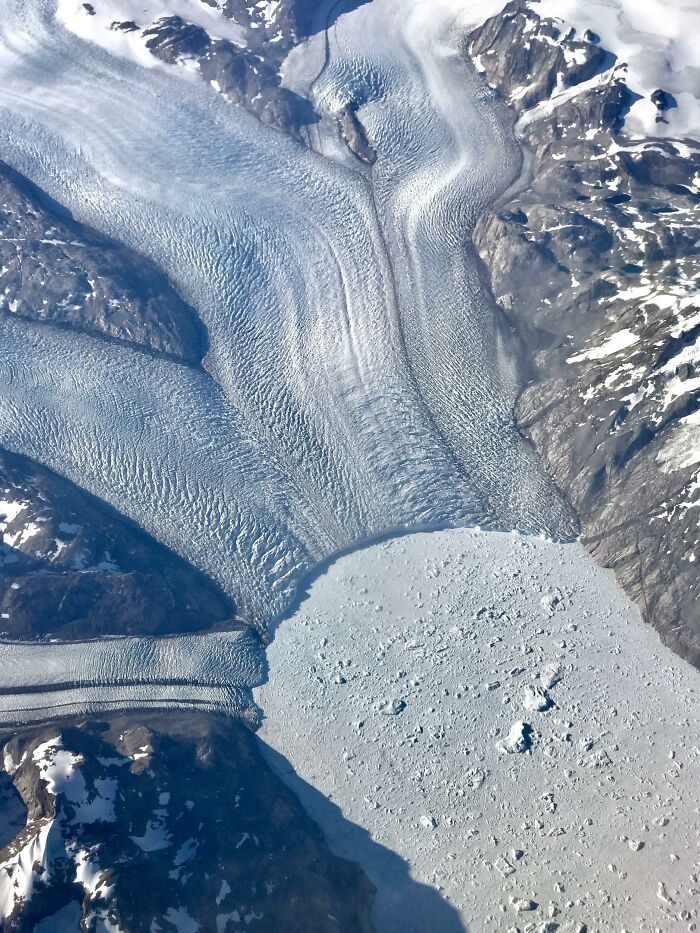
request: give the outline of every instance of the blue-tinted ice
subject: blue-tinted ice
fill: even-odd
[[[421,5],[378,0],[338,20],[333,36],[329,63],[312,88],[322,110],[359,93],[369,101],[360,113],[380,157],[371,172],[358,162],[305,149],[226,102],[195,77],[163,67],[144,69],[81,41],[56,24],[49,0],[0,0],[0,155],[84,220],[147,254],[161,265],[207,326],[210,344],[205,373],[116,345],[3,317],[0,321],[0,445],[37,459],[108,501],[219,582],[236,599],[242,615],[261,627],[287,607],[301,578],[327,555],[392,528],[477,523],[562,537],[573,532],[571,516],[514,426],[512,410],[519,380],[470,241],[469,223],[516,175],[520,159],[505,115],[458,54],[459,33],[419,14]]]

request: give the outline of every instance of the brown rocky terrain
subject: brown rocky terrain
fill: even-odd
[[[1,630],[4,638],[43,638],[80,639],[112,634],[157,635],[235,627],[235,610],[229,599],[205,576],[106,505],[63,478],[27,458],[0,450],[0,596]]]
[[[74,220],[66,210],[11,167],[0,161],[0,312],[49,325],[69,328],[103,338],[116,340],[190,364],[198,364],[206,350],[204,330],[194,310],[182,301],[161,271],[151,262],[127,247]]]
[[[699,305],[695,285],[700,267],[700,191],[692,180],[700,170],[700,149],[694,142],[663,139],[631,140],[623,123],[634,96],[626,83],[626,68],[588,32],[582,36],[564,24],[539,16],[536,5],[515,1],[470,36],[468,51],[494,92],[512,106],[524,155],[522,176],[502,201],[478,221],[473,238],[488,271],[495,296],[522,338],[528,381],[518,404],[518,423],[580,515],[583,541],[599,562],[611,569],[666,643],[697,666],[700,662],[700,576],[697,571],[699,491],[692,433],[700,405],[697,351]],[[661,88],[653,98],[662,122],[668,99]]]

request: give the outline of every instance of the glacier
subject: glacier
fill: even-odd
[[[209,349],[201,370],[79,334],[3,317],[0,326],[0,445],[33,458],[96,494],[215,579],[239,606],[241,617],[264,635],[270,622],[288,610],[304,577],[328,557],[393,530],[475,524],[568,540],[576,533],[575,519],[514,425],[512,411],[521,378],[514,339],[488,289],[469,237],[474,220],[518,175],[521,159],[508,111],[480,81],[460,51],[466,25],[484,15],[479,4],[438,5],[429,16],[424,4],[379,0],[341,16],[328,36],[309,39],[307,61],[320,63],[307,88],[322,116],[352,95],[378,158],[372,169],[323,146],[304,148],[221,98],[186,69],[144,68],[68,31],[49,0],[0,1],[0,156],[84,221],[157,261],[208,329]],[[110,677],[118,681],[118,651]]]

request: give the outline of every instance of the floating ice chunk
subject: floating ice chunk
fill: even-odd
[[[529,912],[537,909],[538,905],[535,901],[528,899],[511,897],[511,904],[515,913]]]
[[[550,708],[553,704],[551,699],[544,688],[537,685],[524,687],[524,693],[523,704],[524,708],[529,710],[543,712]]]
[[[545,689],[549,689],[558,683],[559,683],[562,678],[561,668],[555,663],[548,663],[539,675],[540,682]]]
[[[469,768],[465,773],[463,784],[471,789],[477,789],[481,787],[485,781],[488,774],[479,768]]]
[[[673,904],[673,899],[669,895],[664,882],[659,882],[657,886],[657,898],[662,901],[668,904]]]
[[[548,593],[543,596],[540,601],[543,608],[551,613],[558,607],[561,601],[561,597],[559,593],[553,592],[555,593]]]
[[[508,754],[517,753],[524,753],[530,748],[531,744],[530,736],[532,731],[530,726],[526,723],[522,721],[516,721],[512,726],[506,739],[497,744],[497,748],[501,751]]]
[[[406,707],[405,701],[401,699],[392,699],[383,706],[380,711],[384,716],[394,716],[400,714]]]
[[[503,877],[507,877],[515,872],[515,868],[510,863],[504,856],[499,856],[493,863],[496,869]]]

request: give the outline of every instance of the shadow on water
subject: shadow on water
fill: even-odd
[[[409,864],[396,853],[374,841],[364,828],[345,819],[340,808],[317,789],[299,776],[286,758],[257,737],[261,753],[268,764],[293,792],[311,819],[319,825],[331,849],[339,856],[358,863],[377,889],[373,917],[378,933],[467,933],[467,929],[460,919],[456,910],[432,886],[420,883],[411,877]]]

